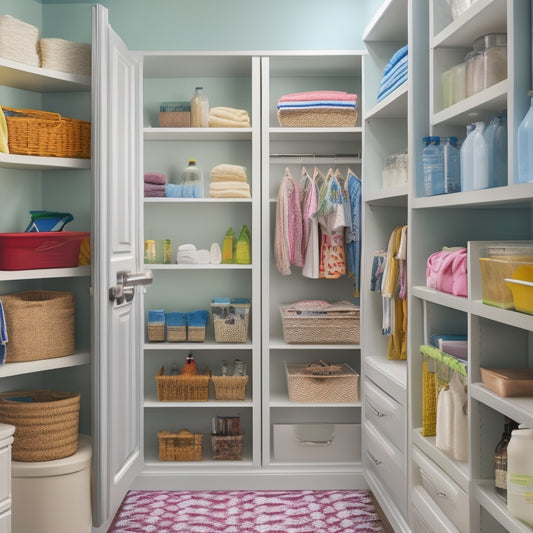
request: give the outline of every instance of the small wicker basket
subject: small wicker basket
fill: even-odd
[[[190,342],[204,342],[205,338],[206,326],[187,326],[187,340]]]
[[[202,442],[203,434],[193,433],[185,429],[175,433],[164,430],[157,433],[159,441],[159,461],[198,461],[202,460]]]
[[[279,123],[283,127],[300,127],[304,128],[313,127],[355,127],[358,114],[355,109],[318,109],[301,110],[297,109],[282,109],[277,111]]]
[[[214,327],[215,341],[221,343],[243,343],[247,342],[248,336],[249,312],[250,308],[250,303],[240,303],[222,304],[212,303],[211,305]]]
[[[164,375],[164,366],[162,366],[155,378],[157,385],[157,393],[158,401],[208,401],[209,383],[211,373],[208,367],[205,374],[187,375]]]
[[[235,401],[243,401],[245,398],[245,392],[249,377],[247,376],[211,376],[211,380],[214,386],[215,396],[216,400]]]
[[[0,56],[7,59],[16,61],[37,67],[40,67],[39,44],[39,29],[35,26],[6,14],[0,16]]]
[[[187,326],[170,326],[166,325],[166,340],[169,342],[185,342],[187,339]],[[155,339],[150,339],[150,326],[149,324],[149,340],[165,340],[163,332],[163,339],[160,338],[160,332],[158,335],[154,330],[151,335],[155,335],[159,338]],[[156,325],[152,325],[152,329],[157,327]]]
[[[78,437],[80,401],[80,394],[72,392],[57,392],[49,390],[36,390],[32,391],[9,392],[0,394],[0,422],[16,426],[12,448],[12,454],[13,460],[31,462],[57,460],[74,454],[78,448]]]
[[[28,109],[15,109],[1,106],[6,118],[8,133],[8,147],[10,153],[15,154],[54,157],[77,158],[90,158],[91,146],[91,123],[86,121],[63,117],[57,113]]]
[[[79,43],[57,38],[44,38],[39,41],[40,52],[41,56],[41,67],[44,68],[78,75],[91,76],[91,45],[84,43]]]
[[[213,434],[211,436],[212,456],[214,460],[242,460],[243,434],[229,436]]]

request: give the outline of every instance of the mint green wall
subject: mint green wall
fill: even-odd
[[[311,50],[324,49],[328,50],[363,49],[362,33],[382,0],[269,0],[100,0],[101,4],[108,7],[112,26],[131,50]],[[90,2],[59,0],[42,0],[43,14],[43,37],[60,37],[71,40],[90,42]],[[18,0],[7,0],[15,4]]]

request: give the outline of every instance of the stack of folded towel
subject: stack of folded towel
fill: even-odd
[[[201,198],[201,193],[200,189],[198,185],[186,184],[167,184],[165,187],[165,196],[175,198]]]
[[[378,103],[402,85],[407,82],[408,68],[408,47],[406,44],[405,46],[396,51],[385,67],[383,77],[381,81],[377,99]]]
[[[228,107],[214,107],[209,110],[209,127],[236,128],[250,128],[251,124],[249,116],[246,110],[237,109]]]
[[[149,172],[144,174],[144,197],[165,197],[166,178],[165,174]]]
[[[357,95],[339,91],[322,90],[288,94],[281,97],[278,101],[277,107],[279,123],[283,126],[354,126],[357,118]],[[295,118],[305,120],[301,124],[291,122]],[[306,117],[311,122],[305,122]],[[322,125],[319,120],[325,121]]]
[[[210,171],[211,181],[209,189],[209,196],[216,198],[250,198],[250,188],[247,182],[246,168],[242,166],[230,164],[221,164],[216,166]]]
[[[221,255],[221,251],[218,243],[212,243],[210,250],[202,249],[197,249],[195,245],[191,244],[183,244],[178,247],[177,258],[177,264],[220,264],[222,259]]]

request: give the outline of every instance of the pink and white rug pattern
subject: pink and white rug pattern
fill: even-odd
[[[305,490],[301,491],[129,491],[123,502],[108,533],[172,533],[176,532],[199,533],[268,533],[273,532],[294,533],[372,533],[383,530],[370,496],[370,492],[365,490]]]

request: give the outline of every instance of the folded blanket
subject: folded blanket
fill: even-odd
[[[200,310],[187,313],[187,325],[193,327],[204,327],[207,325],[208,319],[209,314],[207,310]]]
[[[236,189],[230,189],[232,190],[214,191],[210,191],[210,197],[213,198],[250,198],[251,196],[249,191],[245,191]]]
[[[144,174],[144,182],[146,183],[164,185],[166,184],[166,175],[161,173],[153,173],[149,172]]]
[[[228,107],[219,106],[219,107],[210,108],[209,113],[210,116],[233,120],[249,120],[249,116],[247,111],[245,110]]]
[[[164,187],[165,195],[166,197],[175,198],[201,198],[201,191],[199,185],[186,185],[168,184]]]
[[[165,322],[165,311],[163,310],[149,310],[148,313],[148,322],[152,324],[164,324]]]
[[[248,191],[251,189],[248,183],[241,182],[239,181],[235,182],[231,181],[220,181],[218,182],[212,182],[209,187],[210,191],[220,191],[232,189]]]
[[[238,165],[228,164],[220,164],[212,168],[210,172],[211,179],[216,181],[217,179],[221,180],[238,181],[246,181],[247,177],[246,172],[246,167]]]
[[[357,100],[357,95],[339,91],[329,91],[313,91],[287,94],[280,97],[279,102],[301,101],[312,100],[325,100],[348,101]]]
[[[209,127],[219,127],[224,128],[222,127],[233,128],[247,128],[251,127],[250,119],[246,120],[238,121],[230,119],[226,119],[214,116],[209,116]]]
[[[183,312],[169,312],[165,314],[166,320],[166,326],[186,326],[187,322],[187,314]]]
[[[384,75],[385,75],[398,63],[405,57],[408,55],[408,45],[405,45],[396,51],[391,58],[385,67],[384,71]]]

